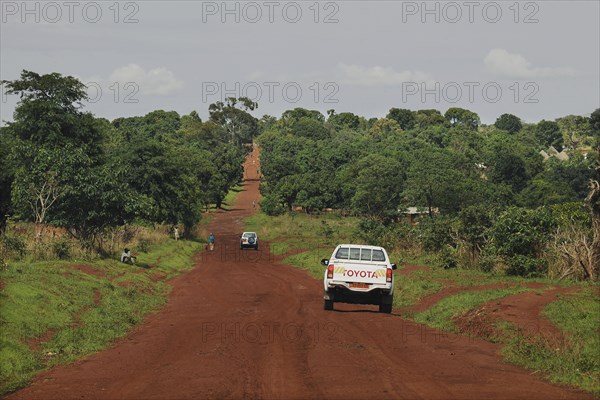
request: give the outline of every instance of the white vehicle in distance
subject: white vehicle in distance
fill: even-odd
[[[253,248],[258,251],[259,242],[258,244],[258,237],[256,233],[254,232],[245,232],[241,235],[240,242],[240,249],[249,248],[247,247]]]
[[[374,246],[347,244],[341,244],[336,247],[330,259],[321,259],[321,264],[327,267],[324,276],[324,310],[333,310],[335,302],[358,304],[371,304],[379,306],[379,312],[391,313],[394,293],[394,281],[393,270],[397,269],[396,265],[390,262],[386,251],[383,247]]]

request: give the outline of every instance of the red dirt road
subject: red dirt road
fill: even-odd
[[[309,398],[490,399],[550,399],[593,398],[587,394],[542,381],[530,372],[502,362],[496,346],[485,341],[439,332],[405,320],[397,316],[376,313],[376,307],[337,305],[334,312],[323,311],[322,284],[304,272],[278,263],[268,253],[265,242],[258,252],[251,250],[239,251],[238,234],[243,230],[242,219],[253,212],[252,201],[258,199],[258,181],[249,180],[231,212],[219,212],[210,226],[216,237],[216,251],[202,256],[193,270],[171,281],[174,288],[167,305],[124,339],[120,340],[111,348],[70,365],[55,368],[38,376],[32,385],[12,395],[10,399],[123,399],[246,398],[305,399]],[[249,159],[247,168],[250,178],[255,178],[256,166]]]

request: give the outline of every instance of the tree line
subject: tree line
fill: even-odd
[[[507,273],[530,276],[543,275],[551,271],[558,275],[597,278],[600,252],[600,233],[591,227],[597,198],[587,201],[591,183],[599,180],[597,166],[600,141],[600,108],[588,116],[570,116],[528,125],[512,114],[500,115],[493,125],[482,125],[476,112],[452,107],[443,114],[437,110],[412,110],[392,108],[385,118],[367,118],[350,113],[338,113],[331,109],[326,117],[317,111],[298,108],[284,112],[280,119],[266,116],[259,121],[261,133],[257,140],[261,146],[262,195],[261,208],[270,215],[288,212],[298,206],[310,213],[329,208],[364,217],[357,235],[364,240],[397,248],[418,248],[439,253],[444,265],[471,264],[487,270],[500,269]],[[409,207],[414,207],[425,216],[416,226],[399,222]],[[540,151],[549,151],[551,146],[569,158],[552,156],[545,160]],[[546,252],[553,243],[554,259],[550,260]]]
[[[233,99],[210,105],[210,120],[202,121],[196,112],[181,116],[173,111],[156,110],[144,116],[118,118],[112,121],[96,117],[82,108],[87,98],[86,88],[78,79],[56,73],[42,75],[24,70],[18,80],[2,82],[8,95],[18,95],[20,99],[14,113],[14,120],[0,130],[0,226],[3,230],[9,217],[15,220],[36,222],[40,236],[46,224],[63,227],[86,246],[93,247],[101,235],[109,228],[134,223],[184,225],[187,231],[201,219],[201,214],[211,203],[220,207],[229,189],[241,180],[247,145],[258,132],[258,121],[247,112],[257,106],[246,99]]]

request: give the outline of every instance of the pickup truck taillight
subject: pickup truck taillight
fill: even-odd
[[[327,278],[329,279],[333,279],[334,270],[334,266],[335,265],[331,264],[329,266],[328,264],[327,274]]]
[[[392,282],[392,276],[393,270],[391,268],[387,268],[386,271],[386,282]]]

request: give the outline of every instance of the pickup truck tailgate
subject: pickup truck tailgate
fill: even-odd
[[[367,264],[355,263],[334,260],[330,263],[333,264],[333,281],[350,282],[355,283],[386,284],[386,272],[387,268],[386,264],[375,264],[371,263]]]

